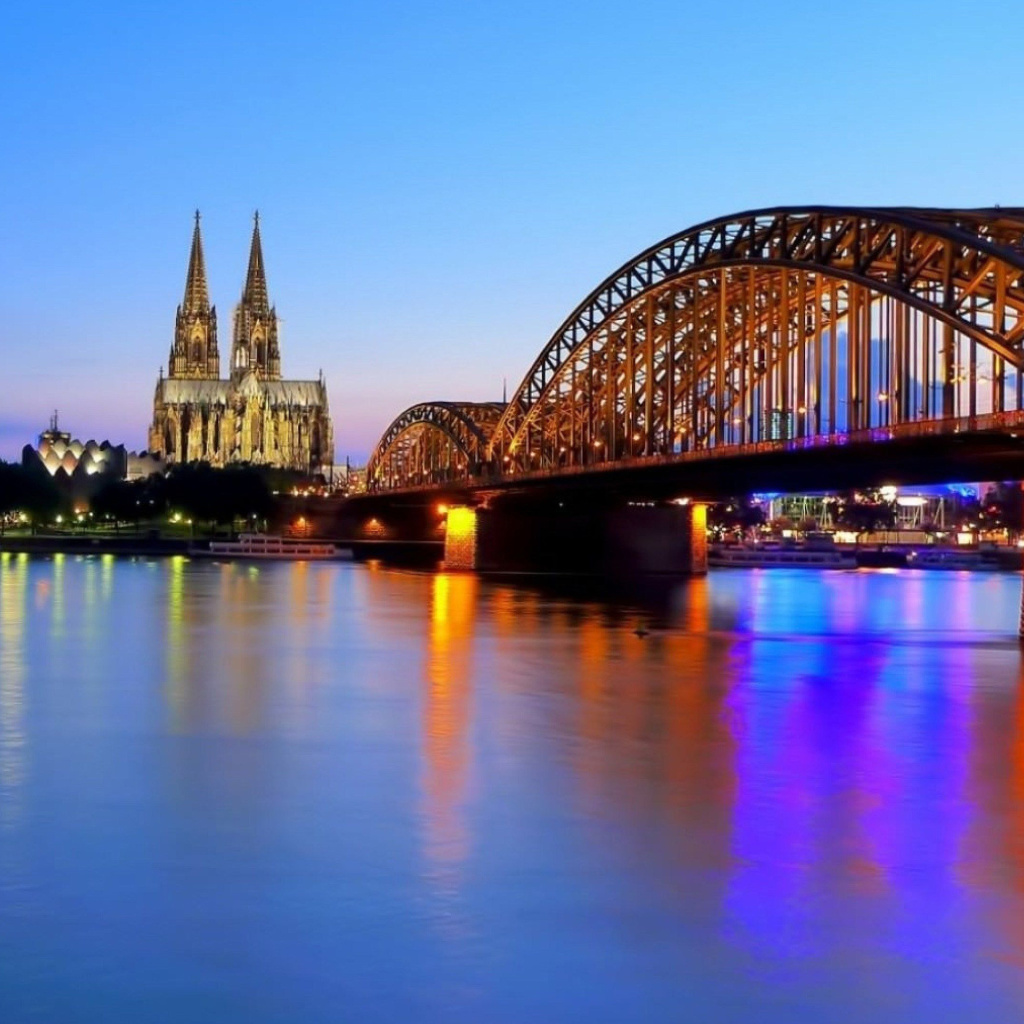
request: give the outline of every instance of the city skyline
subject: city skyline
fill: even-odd
[[[256,4],[238,25],[229,7],[185,4],[172,11],[97,10],[73,4],[42,12],[19,11],[1,44],[3,104],[0,125],[19,157],[5,166],[0,204],[7,243],[0,251],[5,396],[0,414],[0,457],[11,459],[43,428],[55,407],[73,433],[144,447],[154,378],[173,334],[193,209],[201,208],[211,295],[226,315],[238,300],[252,211],[259,207],[284,348],[311,374],[322,368],[329,383],[338,461],[363,459],[394,415],[418,400],[497,400],[506,378],[510,393],[564,317],[609,273],[653,241],[711,216],[781,203],[915,204],[945,206],[1020,205],[1019,144],[1005,129],[1003,113],[1020,92],[1012,48],[992,45],[992,16],[1008,41],[1024,26],[1024,14],[1006,4],[981,5],[951,47],[942,6],[864,4],[839,12],[804,6],[783,20],[750,3],[717,12],[652,2],[633,12],[625,38],[618,6],[596,5],[583,22],[569,6],[525,3],[481,11],[462,5],[385,5],[370,12],[310,6],[281,19],[272,6]],[[985,107],[965,85],[977,71],[982,52],[986,77],[1000,85],[1000,103]],[[799,32],[811,32],[848,58],[804,57]],[[894,102],[925,87],[934,116]],[[998,147],[954,144],[966,124]]]

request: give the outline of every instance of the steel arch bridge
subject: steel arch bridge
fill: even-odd
[[[683,460],[858,439],[885,440],[891,437],[1016,424],[1024,407],[1024,209],[808,208],[767,209],[713,220],[671,236],[627,262],[584,299],[546,344],[507,405],[415,406],[391,424],[370,464],[370,488],[389,490],[460,480],[471,485],[621,466],[634,462]],[[461,409],[463,432],[436,424],[432,409]],[[414,449],[413,435],[439,447],[426,454],[396,458],[398,446]]]
[[[429,402],[411,406],[394,420],[379,441],[367,465],[367,477],[375,490],[434,484],[470,478],[480,474],[489,441],[505,407],[503,403],[473,403]]]

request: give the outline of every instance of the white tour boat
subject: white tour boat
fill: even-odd
[[[332,543],[287,538],[274,535],[243,533],[234,541],[210,541],[207,551],[196,551],[195,554],[205,554],[215,557],[226,557],[250,559],[284,559],[299,560],[352,558],[351,549],[339,549]]]

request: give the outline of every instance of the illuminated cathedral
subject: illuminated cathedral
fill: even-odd
[[[166,378],[162,370],[155,390],[153,420],[149,433],[149,451],[162,456],[167,463],[204,461],[218,467],[233,462],[256,463],[308,472],[329,474],[333,463],[333,436],[326,385],[321,373],[318,380],[284,380],[282,376],[276,310],[269,302],[258,215],[255,219],[246,277],[240,302],[235,310],[228,378],[221,378],[216,308],[210,304],[204,261],[199,214],[197,210],[183,301],[177,310]]]

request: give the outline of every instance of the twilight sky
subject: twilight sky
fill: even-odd
[[[17,3],[4,10],[0,61],[0,458],[14,458],[57,407],[72,434],[144,447],[157,371],[166,361],[184,283],[193,208],[201,208],[210,289],[218,310],[222,367],[230,350],[230,315],[242,289],[253,208],[259,209],[272,300],[280,313],[284,376],[328,378],[338,460],[361,462],[394,415],[420,399],[500,399],[503,376],[511,392],[560,321],[610,272],[648,244],[706,218],[774,204],[1024,205],[1023,75],[1024,5],[1018,2],[692,2],[570,3],[559,0],[409,3],[293,2]]]

